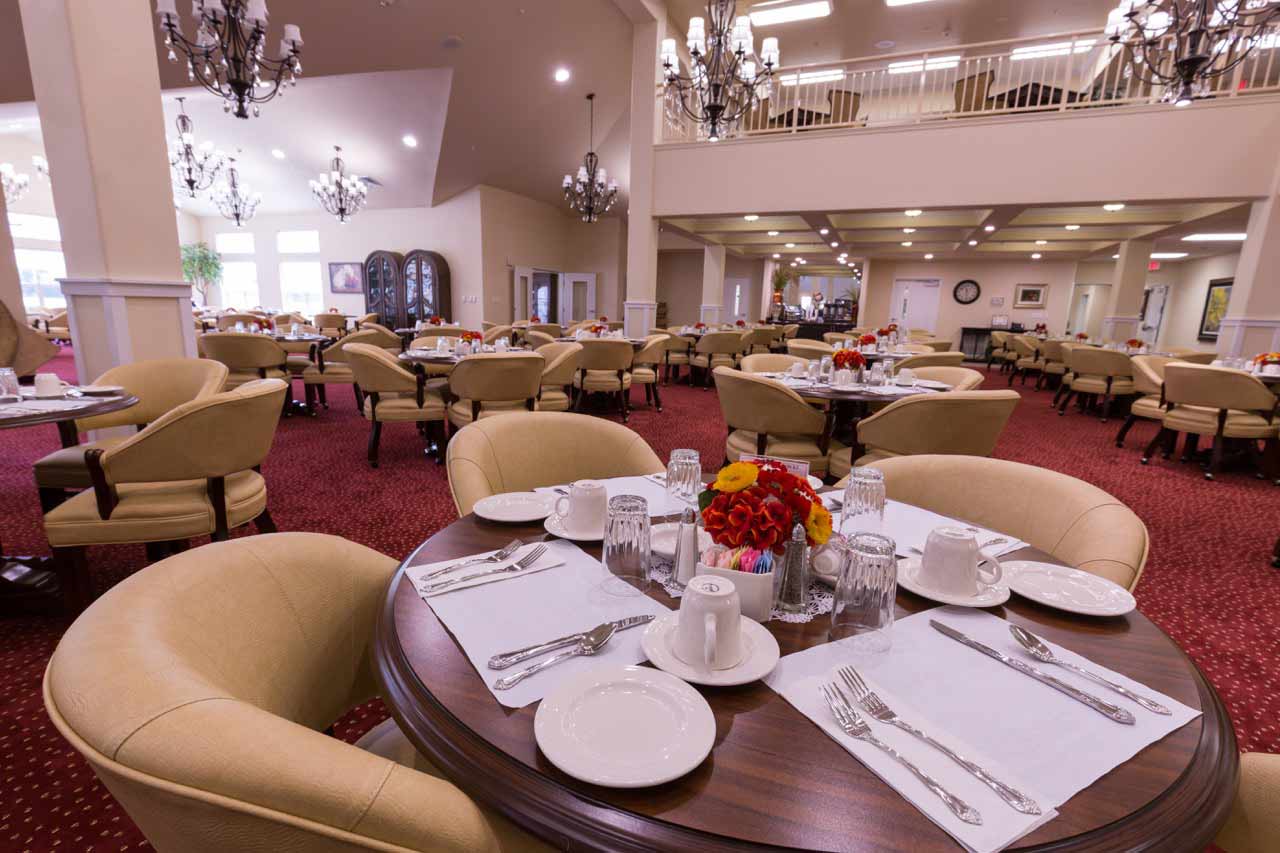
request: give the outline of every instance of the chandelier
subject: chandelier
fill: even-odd
[[[255,116],[260,114],[259,104],[268,102],[278,94],[283,95],[284,84],[296,85],[296,76],[301,74],[300,51],[303,44],[298,25],[286,24],[279,47],[280,59],[269,59],[264,56],[268,14],[266,0],[192,0],[192,15],[197,19],[194,43],[183,36],[174,0],[155,0],[169,61],[178,62],[178,50],[186,57],[188,78],[224,100],[224,111],[233,113],[240,118],[248,118],[250,103]]]
[[[1280,20],[1280,0],[1123,0],[1108,16],[1106,32],[1112,44],[1121,46],[1128,54],[1131,73],[1144,83],[1166,87],[1163,101],[1186,107],[1195,98],[1209,97],[1222,86],[1217,81],[1238,67],[1263,40],[1264,31],[1274,22]]]
[[[234,157],[229,157],[222,182],[215,187],[212,195],[213,200],[219,211],[224,217],[233,221],[238,228],[253,218],[262,199],[261,193],[253,192],[249,186],[240,183],[238,172],[235,166],[236,161]]]
[[[771,94],[773,73],[780,60],[777,38],[764,38],[759,56],[755,52],[750,17],[745,15],[734,17],[735,3],[731,0],[707,0],[707,18],[691,17],[686,43],[691,57],[688,75],[681,75],[675,39],[663,39],[660,56],[664,77],[664,102],[670,114],[677,115],[682,112],[696,124],[700,133],[713,142],[736,131],[740,120],[762,99]]]
[[[325,210],[336,217],[340,223],[345,223],[363,207],[366,201],[368,188],[365,182],[358,177],[346,174],[344,161],[340,157],[341,147],[334,146],[335,156],[332,160],[329,173],[321,172],[317,180],[311,180],[310,185],[313,195]]]
[[[214,150],[212,141],[205,141],[197,147],[194,142],[192,121],[185,112],[184,97],[178,97],[179,115],[176,121],[179,137],[170,144],[169,159],[174,179],[180,190],[184,189],[189,198],[196,198],[199,192],[211,187],[225,164],[225,155]]]
[[[599,160],[593,149],[594,113],[594,92],[586,95],[589,105],[589,146],[582,165],[578,169],[576,176],[565,175],[562,184],[565,198],[569,203],[570,208],[582,214],[582,221],[589,223],[596,222],[600,215],[607,212],[616,201],[618,186],[616,179],[608,179],[605,168],[599,166]]]
[[[25,195],[30,185],[30,176],[24,173],[17,173],[11,163],[0,163],[0,185],[3,189],[3,194],[6,204],[12,204]]]

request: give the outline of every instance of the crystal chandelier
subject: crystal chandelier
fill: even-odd
[[[196,198],[199,192],[211,187],[225,165],[225,156],[219,151],[214,150],[212,141],[205,141],[197,147],[194,142],[192,121],[185,112],[184,97],[178,97],[179,115],[176,121],[179,137],[170,144],[169,157],[172,173],[179,190],[191,198]]]
[[[253,192],[249,186],[240,182],[235,157],[229,157],[222,182],[213,189],[213,200],[219,211],[224,217],[233,221],[238,228],[253,218],[262,199],[261,193]]]
[[[264,58],[268,19],[266,0],[192,0],[192,15],[197,21],[194,43],[183,36],[174,0],[155,0],[169,61],[177,63],[179,50],[186,58],[189,79],[224,99],[224,111],[233,113],[240,118],[248,118],[250,104],[255,117],[260,113],[259,105],[283,93],[284,84],[296,85],[296,76],[301,74],[300,51],[303,44],[298,25],[286,24],[279,47],[280,59]]]
[[[594,113],[594,92],[586,95],[589,105],[589,146],[582,165],[578,169],[576,176],[565,175],[562,184],[565,198],[569,203],[570,208],[582,214],[582,221],[589,223],[596,222],[600,215],[607,212],[616,201],[618,186],[616,179],[608,179],[605,168],[599,166],[598,158],[593,149]]]
[[[707,18],[690,18],[687,45],[691,57],[688,75],[681,75],[675,39],[663,39],[660,56],[664,77],[664,103],[671,114],[683,113],[695,122],[700,132],[713,142],[737,130],[739,122],[759,101],[771,94],[773,73],[780,59],[777,39],[772,37],[763,39],[761,53],[756,56],[750,18],[746,15],[734,17],[735,3],[731,0],[707,0]]]
[[[1143,83],[1165,87],[1164,101],[1185,107],[1195,98],[1210,97],[1223,86],[1217,81],[1238,67],[1261,42],[1268,27],[1280,19],[1280,0],[1123,0],[1108,16],[1106,32],[1111,42],[1127,52],[1130,71]],[[1274,41],[1275,33],[1265,37]]]
[[[0,185],[3,189],[3,194],[6,204],[12,204],[25,195],[30,185],[29,175],[22,173],[17,173],[11,163],[0,163]]]
[[[364,181],[357,176],[349,175],[345,172],[345,164],[340,156],[341,148],[334,145],[335,155],[331,162],[330,171],[320,173],[318,180],[311,180],[310,185],[313,195],[325,210],[336,217],[340,223],[344,223],[362,209],[366,201],[368,188]]]

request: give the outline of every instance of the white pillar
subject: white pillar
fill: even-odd
[[[766,259],[763,264],[763,277],[758,319],[765,322],[770,316],[773,309],[773,288],[772,283],[774,274],[780,262],[772,259]]]
[[[653,216],[653,182],[654,144],[657,138],[659,107],[656,87],[659,81],[658,58],[660,44],[667,24],[664,16],[657,19],[638,21],[633,29],[630,107],[630,178],[628,192],[626,291],[624,306],[624,325],[627,336],[643,338],[656,323],[656,283],[659,221]]]
[[[20,278],[16,263],[13,239],[8,226],[7,209],[3,194],[0,194],[0,302],[3,302],[18,323],[26,323],[26,313],[22,295]]]
[[[1123,341],[1137,336],[1140,322],[1139,318],[1153,243],[1149,240],[1131,240],[1120,243],[1119,258],[1115,264],[1107,311],[1104,317],[1102,337],[1106,341]]]
[[[704,247],[703,266],[702,298],[700,308],[700,321],[710,325],[720,323],[722,319],[725,261],[726,251],[724,246],[708,245]]]
[[[1280,196],[1274,193],[1268,199],[1254,202],[1251,208],[1246,240],[1241,248],[1226,318],[1222,321],[1216,351],[1230,357],[1252,357],[1264,351],[1280,351]]]

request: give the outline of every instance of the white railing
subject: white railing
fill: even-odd
[[[758,136],[834,128],[854,128],[919,123],[964,117],[1071,111],[1157,103],[1165,97],[1165,87],[1147,84],[1131,73],[1123,50],[1111,44],[1101,30],[988,43],[780,68],[760,104],[744,117],[735,135]],[[1244,61],[1211,85],[1213,98],[1236,98],[1280,91],[1280,26],[1264,33],[1256,49]],[[668,99],[664,109],[662,142],[687,142],[699,140],[699,129]]]

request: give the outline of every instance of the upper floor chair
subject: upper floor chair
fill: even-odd
[[[564,342],[554,342],[540,347],[536,352],[546,360],[541,379],[541,388],[537,409],[541,411],[568,411],[572,404],[573,381],[580,366],[583,348],[580,343]]]
[[[583,348],[579,370],[573,381],[577,394],[574,411],[580,411],[588,394],[600,393],[612,396],[616,400],[623,423],[629,418],[628,392],[632,383],[631,369],[634,355],[633,345],[627,339],[584,339],[579,342]]]
[[[378,468],[381,431],[383,422],[409,422],[417,424],[420,433],[427,437],[432,429],[436,434],[430,437],[428,449],[434,449],[438,463],[441,459],[440,448],[444,445],[445,403],[441,393],[428,386],[426,374],[412,373],[382,347],[366,343],[350,343],[344,349],[356,383],[362,391],[361,411],[372,425],[366,454],[371,468]]]
[[[19,322],[4,303],[0,301],[0,367],[10,367],[20,377],[32,375],[42,366],[59,353],[59,347],[35,329]]]
[[[341,337],[347,333],[347,316],[337,312],[321,312],[316,314],[314,325],[318,328],[320,333],[332,337]]]
[[[460,429],[475,420],[522,411],[534,411],[541,391],[543,371],[547,360],[539,353],[519,352],[472,354],[458,362],[448,379],[447,406],[447,419],[452,429]]]
[[[378,696],[379,687],[369,662],[375,621],[398,561],[341,538],[313,533],[286,533],[239,538],[182,553],[133,574],[96,601],[63,635],[44,674],[44,706],[57,731],[78,751],[155,848],[163,853],[237,853],[395,851],[446,853],[497,853],[551,849],[474,802],[414,752],[390,719],[352,745],[323,731],[346,712]]]
[[[725,458],[732,462],[744,455],[764,455],[808,462],[812,474],[821,477],[828,473],[829,455],[846,449],[830,437],[834,419],[809,405],[796,392],[773,380],[721,366],[714,371],[721,408],[729,433],[725,445]]]

